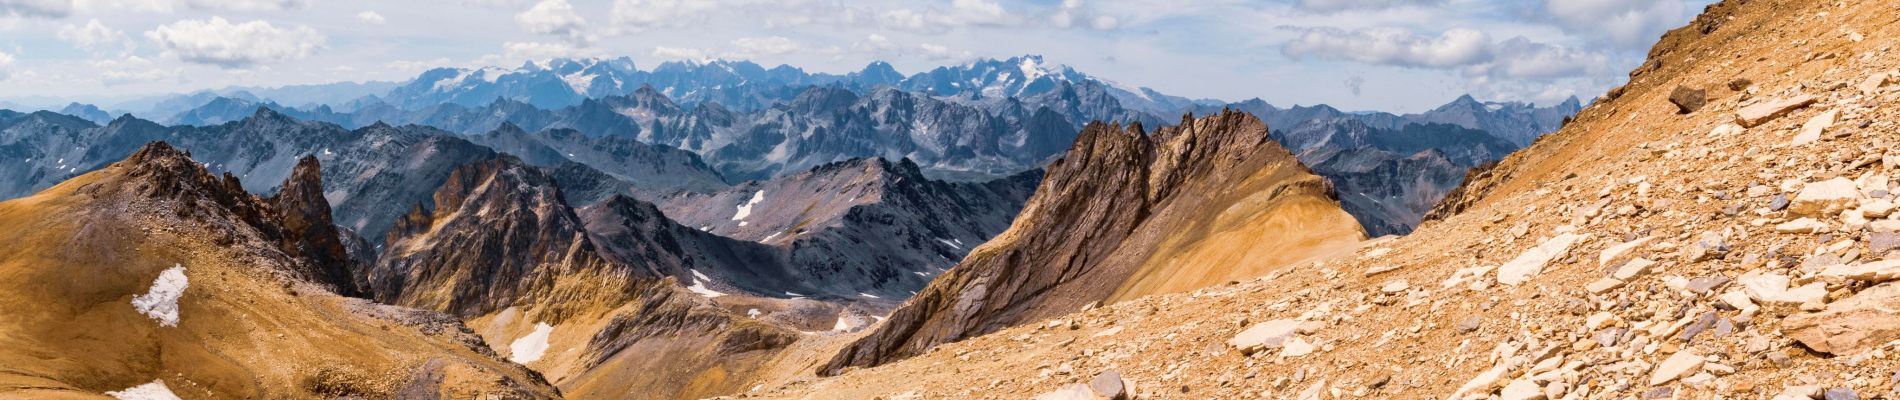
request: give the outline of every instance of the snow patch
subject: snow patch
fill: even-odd
[[[714,298],[726,295],[726,294],[712,290],[706,285],[707,281],[702,279],[695,279],[692,285],[688,286],[688,290],[708,298]]]
[[[748,309],[747,313],[748,317],[756,318],[763,314],[757,309],[753,308],[754,309]]]
[[[706,275],[700,272],[695,269],[688,269],[697,279],[710,281],[711,279]]]
[[[767,242],[780,235],[781,232],[774,232],[774,233],[760,240],[760,242]]]
[[[135,296],[131,301],[133,306],[141,313],[159,322],[161,326],[170,327],[175,327],[179,319],[179,311],[177,301],[182,297],[183,291],[188,287],[188,280],[185,274],[185,268],[176,263],[174,267],[162,271],[146,294]]]
[[[759,190],[744,204],[737,206],[735,215],[731,219],[737,221],[743,220],[749,216],[753,206],[757,204],[763,200],[764,190]]]
[[[546,323],[537,323],[531,332],[511,342],[510,347],[512,353],[510,361],[520,364],[524,364],[536,361],[542,358],[549,346],[549,338],[554,328]]]
[[[119,391],[104,393],[107,395],[122,400],[182,400],[179,396],[175,395],[162,380],[155,380],[151,382]]]
[[[945,239],[941,238],[937,238],[938,241],[954,248],[958,250],[962,250],[962,246],[957,243],[950,240]]]
[[[865,293],[859,292],[859,296],[867,298],[875,299],[879,299],[880,297],[873,295]]]

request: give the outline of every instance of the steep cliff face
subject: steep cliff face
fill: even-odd
[[[985,183],[952,183],[925,178],[918,165],[906,159],[891,161],[869,157],[821,165],[807,172],[765,181],[748,182],[720,192],[674,196],[661,200],[658,206],[679,223],[711,233],[780,248],[803,282],[807,282],[816,292],[798,291],[802,294],[892,305],[919,289],[982,242],[1005,230],[1041,176],[1035,171]]]
[[[1351,247],[1365,236],[1351,217],[1339,209],[1326,182],[1301,166],[1292,154],[1271,141],[1264,123],[1248,114],[1229,111],[1146,134],[1137,126],[1126,128],[1096,124],[1085,129],[1065,158],[1052,164],[1039,189],[1009,230],[982,246],[900,308],[879,328],[841,351],[821,371],[833,374],[846,367],[873,365],[918,354],[931,347],[1053,315],[1071,312],[1091,303],[1186,290],[1251,276],[1276,266]]]
[[[347,296],[356,296],[362,292],[355,279],[355,271],[368,265],[359,265],[360,260],[351,256],[346,248],[343,235],[333,222],[331,209],[324,197],[320,163],[313,155],[302,158],[276,194],[265,200],[272,205],[278,216],[278,225],[286,232],[279,246],[289,255],[310,260],[309,266],[299,271],[304,279],[333,285],[336,293]]]
[[[433,196],[433,210],[419,206],[395,224],[385,241],[385,254],[369,272],[370,292],[380,302],[440,311],[466,317],[496,312],[520,302],[558,304],[558,308],[586,309],[589,305],[614,304],[625,300],[627,287],[638,274],[606,262],[588,238],[580,218],[569,208],[553,180],[545,173],[508,155],[456,168]],[[571,280],[597,279],[580,286],[563,286]]]
[[[28,197],[0,203],[0,229],[12,233],[0,248],[0,303],[33,305],[0,311],[0,366],[0,397],[42,398],[80,397],[141,387],[186,398],[451,397],[552,398],[559,393],[531,371],[500,360],[460,323],[439,314],[372,304],[328,292],[348,283],[322,281],[339,269],[336,230],[323,228],[322,204],[313,162],[305,165],[277,199],[249,195],[235,176],[215,177],[190,156],[161,142],[136,150],[131,156]]]

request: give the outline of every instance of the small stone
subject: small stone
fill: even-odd
[[[1613,278],[1601,278],[1586,285],[1585,289],[1593,294],[1599,294],[1622,287],[1626,282]]]
[[[1726,86],[1732,91],[1740,92],[1746,89],[1753,84],[1751,80],[1743,78],[1737,78],[1728,82]]]
[[[1481,316],[1474,315],[1460,322],[1456,327],[1462,332],[1468,333],[1474,331],[1475,331],[1481,327],[1481,323],[1482,321]]]
[[[1807,218],[1805,217],[1784,223],[1775,225],[1775,230],[1780,233],[1801,234],[1811,234],[1824,231],[1830,228],[1829,225],[1813,218]]]
[[[1086,385],[1078,383],[1064,386],[1054,391],[1042,393],[1035,396],[1032,400],[1097,400],[1089,385]]]
[[[1700,294],[1705,294],[1712,290],[1730,282],[1730,278],[1720,275],[1691,278],[1684,289]]]
[[[1785,194],[1777,194],[1770,200],[1770,211],[1781,211],[1785,209],[1789,206],[1789,200]]]
[[[1658,364],[1652,372],[1648,381],[1649,385],[1654,386],[1662,385],[1693,373],[1699,371],[1705,361],[1704,357],[1687,350],[1677,352]]]
[[[1792,140],[1792,145],[1799,146],[1811,144],[1821,139],[1824,132],[1834,124],[1840,113],[1840,110],[1829,110],[1811,118],[1804,124]]]
[[[1844,387],[1840,387],[1825,390],[1823,397],[1824,400],[1860,400],[1857,394],[1852,388]]]
[[[1889,252],[1900,248],[1900,233],[1892,232],[1875,232],[1868,235],[1868,245],[1870,254],[1877,257],[1882,256]]]
[[[1408,282],[1404,280],[1395,280],[1385,283],[1381,289],[1382,292],[1390,294],[1403,292],[1410,288]]]
[[[1626,281],[1646,273],[1650,267],[1657,263],[1646,259],[1639,258],[1629,261],[1617,269],[1612,275],[1613,278]]]
[[[1890,75],[1884,72],[1875,74],[1871,76],[1856,87],[1864,94],[1869,95],[1878,94],[1880,89],[1889,82]]]
[[[1286,340],[1282,348],[1281,356],[1291,358],[1304,356],[1311,353],[1316,349],[1313,345],[1297,337]]]
[[[1605,248],[1599,255],[1599,266],[1610,266],[1628,259],[1635,255],[1634,251],[1655,238],[1653,237],[1643,237],[1641,238],[1618,244]]]
[[[1541,400],[1546,398],[1542,388],[1533,381],[1526,379],[1518,379],[1505,386],[1500,392],[1500,400]]]
[[[1089,386],[1096,397],[1112,400],[1127,400],[1127,395],[1123,377],[1117,371],[1109,370],[1098,374],[1092,379]]]
[[[1677,86],[1672,92],[1669,97],[1669,101],[1673,104],[1677,106],[1679,114],[1687,114],[1692,113],[1698,110],[1706,104],[1706,94],[1704,90],[1681,86]]]
[[[1795,97],[1764,102],[1742,108],[1737,114],[1737,123],[1747,128],[1751,128],[1784,115],[1795,110],[1812,104],[1819,99],[1811,95],[1803,94]]]

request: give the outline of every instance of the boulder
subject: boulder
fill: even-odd
[[[1692,113],[1698,110],[1706,104],[1706,92],[1701,89],[1691,88],[1683,86],[1678,86],[1672,92],[1669,97],[1669,101],[1677,107],[1679,114],[1687,114]]]
[[[1737,112],[1736,122],[1746,128],[1751,128],[1762,124],[1814,103],[1819,100],[1814,95],[1803,94],[1791,98],[1774,100],[1759,103],[1745,107]]]
[[[1792,201],[1789,209],[1790,213],[1797,216],[1818,217],[1831,216],[1858,205],[1860,193],[1856,184],[1849,179],[1837,177],[1826,181],[1807,183]]]
[[[1823,311],[1799,314],[1784,319],[1782,328],[1787,335],[1814,351],[1839,355],[1851,354],[1866,350],[1873,349],[1900,338],[1900,305],[1900,286],[1893,283],[1883,283],[1828,305]]]

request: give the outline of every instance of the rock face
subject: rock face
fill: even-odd
[[[1041,178],[1040,169],[985,183],[955,183],[925,178],[919,165],[905,158],[894,161],[870,157],[823,165],[806,172],[765,181],[750,182],[710,194],[681,194],[658,201],[660,208],[681,224],[715,234],[781,248],[806,282],[820,285],[818,293],[798,291],[808,295],[832,294],[894,305],[963,258],[972,249],[1007,229]]]
[[[577,163],[597,169],[618,180],[633,183],[626,194],[650,201],[664,196],[682,192],[700,193],[717,191],[729,186],[721,176],[693,153],[669,147],[648,144],[627,136],[591,136],[572,129],[551,129],[528,133],[505,121],[499,128],[484,134],[468,136],[469,140],[500,152],[518,156],[530,164],[547,167]],[[573,198],[577,204],[591,204],[606,197],[586,199]],[[563,185],[573,194],[573,185]]]
[[[1352,245],[1365,237],[1354,220],[1338,208],[1325,181],[1309,172],[1269,138],[1265,124],[1250,115],[1229,111],[1147,134],[1140,129],[1094,124],[1080,136],[1066,157],[1051,165],[1047,176],[1011,229],[980,248],[900,308],[876,330],[841,351],[821,371],[829,375],[849,366],[868,366],[915,355],[934,346],[1080,308],[1089,303],[1188,290],[1258,273],[1266,268]]]
[[[350,256],[343,242],[343,235],[332,221],[332,211],[323,196],[320,162],[314,156],[307,156],[299,160],[290,177],[268,201],[279,215],[279,226],[285,230],[284,241],[280,245],[289,255],[311,260],[310,266],[298,272],[306,280],[332,285],[339,295],[357,296],[362,290],[354,271],[366,265],[354,265],[357,261]]]
[[[600,280],[582,288],[596,302],[611,304],[625,300],[627,283],[640,275],[607,262],[585,233],[582,221],[568,205],[550,176],[508,155],[460,167],[451,173],[446,183],[434,194],[432,210],[417,204],[412,212],[396,223],[385,240],[385,254],[368,273],[369,291],[379,302],[439,311],[466,317],[496,312],[520,302],[535,303],[567,299],[578,300],[562,307],[586,308],[583,293],[565,293],[557,289],[562,280],[589,277]]]
[[[9,274],[0,278],[0,301],[37,306],[9,310],[0,327],[10,333],[0,338],[1,381],[10,382],[0,396],[29,398],[97,396],[101,393],[143,391],[188,398],[325,397],[402,397],[406,394],[458,393],[477,397],[556,398],[558,391],[529,370],[502,361],[454,318],[336,296],[327,289],[348,287],[346,282],[322,282],[335,270],[337,231],[323,228],[326,220],[314,162],[305,164],[274,200],[252,196],[234,175],[215,176],[191,156],[162,142],[136,149],[125,161],[110,164],[24,199],[0,202],[0,228],[14,234],[0,244],[0,261]]]
[[[1786,319],[1784,327],[1791,338],[1816,351],[1838,355],[1849,355],[1880,346],[1900,337],[1900,321],[1895,320],[1891,308],[1900,298],[1900,285],[1887,283],[1873,287],[1829,305],[1824,311],[1794,315]]]

